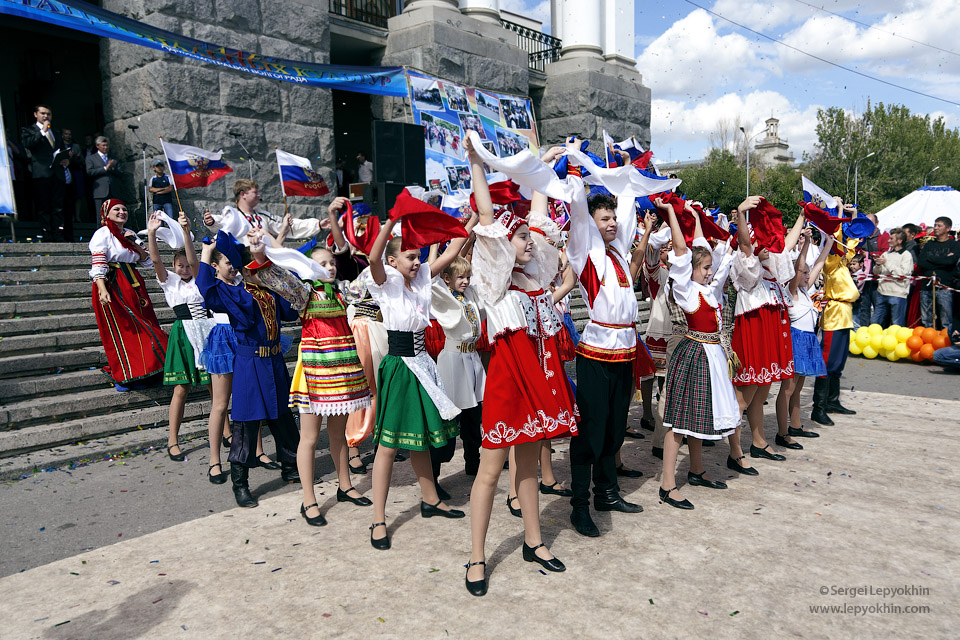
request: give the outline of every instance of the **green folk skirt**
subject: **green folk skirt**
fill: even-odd
[[[459,432],[456,420],[443,420],[434,403],[423,387],[401,358],[388,354],[383,357],[378,370],[378,391],[374,443],[389,448],[396,448],[417,451],[426,451],[431,447],[438,448],[444,446],[448,440],[457,436]]]
[[[164,365],[163,384],[171,386],[183,384],[190,385],[205,385],[210,384],[210,377],[207,372],[198,370],[195,361],[193,348],[187,337],[181,322],[178,318],[170,329]]]

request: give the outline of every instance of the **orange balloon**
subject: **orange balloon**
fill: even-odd
[[[949,344],[947,337],[939,333],[930,344],[937,350],[947,347]]]
[[[945,328],[940,331],[940,334],[946,337],[948,337],[948,332],[947,328]]]
[[[909,358],[915,362],[921,362],[923,359],[919,351],[914,351],[910,354]]]
[[[933,359],[932,358],[935,350],[933,344],[924,344],[920,349],[919,353],[922,359],[927,360]]]
[[[925,328],[921,326],[918,326],[914,328],[913,333],[915,336],[920,336],[924,330]]]
[[[906,342],[907,347],[912,351],[918,351],[924,345],[923,341],[921,337],[916,335],[912,335]]]
[[[925,328],[922,333],[921,336],[925,344],[931,344],[938,334],[936,330],[932,328]]]

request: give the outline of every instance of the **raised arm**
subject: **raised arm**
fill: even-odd
[[[432,278],[440,274],[446,267],[450,265],[459,254],[466,243],[468,238],[455,238],[449,242],[443,253],[433,259],[433,246],[431,249],[431,258],[429,262]],[[477,217],[472,215],[465,227],[469,237],[470,232],[476,224]]]
[[[186,259],[195,279],[199,272],[199,264],[197,256],[191,236],[190,227],[190,220],[183,211],[179,211],[178,222],[182,230],[184,237],[184,250]]]
[[[633,252],[630,265],[631,280],[636,281],[643,266],[646,257],[646,253],[653,230],[653,214],[646,214],[643,219],[644,227],[644,232],[637,246]]]
[[[212,265],[212,257],[213,253],[216,249],[214,242],[210,242],[202,244],[200,262],[210,265]]]
[[[753,256],[753,249],[749,233],[747,222],[746,212],[757,207],[761,200],[760,196],[748,196],[737,208],[739,222],[737,226],[737,235],[739,247],[746,255]]]
[[[572,268],[567,261],[565,253],[561,253],[562,269],[562,284],[553,291],[553,298],[554,304],[560,302],[567,294],[571,292],[576,285],[576,277]]]
[[[464,139],[464,148],[467,152],[467,158],[470,164],[474,191],[474,196],[479,216],[479,225],[485,226],[494,223],[494,211],[482,159],[477,153],[469,136]]]
[[[330,224],[331,232],[334,242],[334,252],[347,246],[346,239],[338,221],[340,213],[346,206],[349,202],[349,199],[345,197],[339,197],[334,199],[328,207],[327,213]]]
[[[531,200],[531,211],[542,211],[546,212],[548,208],[548,197],[544,194],[534,190]],[[565,147],[560,146],[556,146],[548,149],[541,157],[541,161],[549,165],[560,156],[566,152]]]
[[[375,284],[382,285],[386,280],[386,275],[383,262],[383,253],[390,238],[394,227],[397,221],[389,218],[382,226],[369,255],[369,267],[371,276]]]
[[[665,212],[672,233],[673,251],[674,255],[681,256],[687,252],[686,242],[681,229],[675,212],[671,204],[666,203],[660,198],[655,198],[654,205],[659,209]]]
[[[157,241],[156,234],[157,230],[163,225],[163,221],[157,215],[153,215],[147,220],[148,242],[148,250],[158,281],[162,283],[166,282],[168,274],[162,261]]]
[[[796,297],[799,284],[800,271],[799,269],[800,265],[805,263],[807,250],[809,245],[809,236],[804,233],[800,245],[799,254],[794,264],[795,273],[794,277],[790,280],[788,287],[792,296]]]
[[[693,239],[702,238],[704,237],[700,217],[699,215],[693,207],[691,201],[686,201],[685,206],[685,211],[689,212],[693,218],[695,223]]]
[[[803,210],[802,209],[795,223],[785,238],[785,245],[782,253],[788,253],[795,248],[804,229],[805,217]],[[804,255],[804,251],[801,249],[801,255]]]
[[[822,270],[827,258],[832,251],[836,239],[831,235],[824,234],[826,238],[819,255],[813,266],[810,269],[808,280],[809,284],[815,282],[819,276]],[[805,253],[801,251],[801,258],[805,258]]]

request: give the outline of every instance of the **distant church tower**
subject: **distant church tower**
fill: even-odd
[[[789,146],[787,140],[779,137],[779,119],[771,117],[765,121],[767,128],[766,136],[755,144],[755,153],[760,156],[761,162],[767,165],[771,165],[780,163],[787,164],[793,164],[795,161],[793,153],[788,151]]]

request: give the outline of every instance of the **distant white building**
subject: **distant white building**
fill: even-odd
[[[779,123],[779,119],[771,117],[765,121],[767,128],[766,136],[757,142],[754,147],[755,155],[760,157],[760,162],[767,165],[782,164],[795,164],[795,159],[793,153],[788,151],[789,147],[788,142],[785,138],[781,138],[778,131]]]

